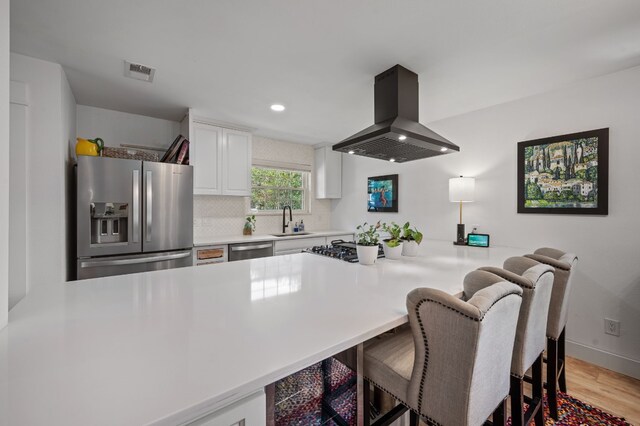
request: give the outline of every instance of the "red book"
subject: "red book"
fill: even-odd
[[[180,148],[180,149],[176,162],[176,164],[182,164],[188,154],[189,142],[188,140],[184,139]]]

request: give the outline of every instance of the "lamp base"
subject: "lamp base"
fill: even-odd
[[[454,245],[466,245],[467,243],[465,237],[465,225],[463,224],[458,224],[457,227],[457,237],[456,241],[453,242]]]

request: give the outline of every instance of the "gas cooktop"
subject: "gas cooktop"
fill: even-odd
[[[343,240],[333,240],[330,245],[315,246],[303,251],[306,252],[320,255],[334,258],[352,263],[358,262],[357,251],[355,242],[347,242]],[[384,254],[382,246],[379,244],[378,258],[383,258]]]

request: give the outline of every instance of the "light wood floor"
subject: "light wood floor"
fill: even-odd
[[[571,357],[567,357],[566,362],[567,393],[581,400],[610,413],[624,418],[631,424],[640,426],[640,380],[623,375]]]

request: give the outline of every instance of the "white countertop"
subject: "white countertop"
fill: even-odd
[[[378,261],[376,265],[364,266],[306,253],[89,280],[73,283],[52,283],[36,288],[10,312],[9,325],[0,332],[0,425],[111,425],[178,424],[226,405],[252,391],[406,322],[405,296],[413,287],[430,286],[454,294],[461,291],[464,274],[482,265],[500,265],[507,257],[524,253],[524,249],[494,247],[489,249],[453,246],[450,242],[422,242],[420,257]]]
[[[211,236],[207,237],[203,236],[194,236],[194,247],[223,244],[230,244],[250,242],[273,241],[319,237],[336,236],[341,235],[354,234],[354,231],[326,230],[324,231],[305,231],[309,233],[305,235],[298,235],[294,233],[280,238],[270,234],[254,235],[247,236],[241,235]]]

